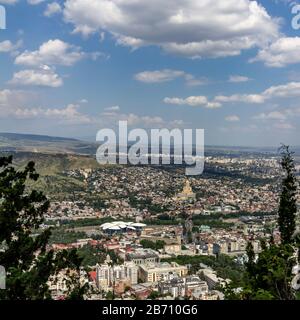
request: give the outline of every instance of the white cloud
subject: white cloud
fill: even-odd
[[[141,82],[148,83],[157,83],[168,82],[176,79],[177,78],[185,76],[185,72],[176,70],[165,69],[163,70],[151,71],[147,71],[141,72],[135,75],[134,78],[139,81]]]
[[[75,104],[70,104],[63,108],[53,108],[31,107],[26,106],[29,100],[32,101],[29,94],[23,91],[13,90],[7,90],[0,91],[0,117],[4,118],[10,117],[18,119],[31,119],[38,118],[52,120],[60,123],[73,125],[78,124],[89,124],[94,123],[94,119],[87,115],[83,114],[79,111],[80,106]]]
[[[68,125],[93,125],[98,127],[99,125],[106,126],[113,126],[117,125],[118,121],[124,120],[128,121],[128,126],[138,126],[146,128],[177,128],[183,125],[183,120],[166,120],[158,116],[139,115],[132,113],[119,113],[120,107],[114,106],[107,108],[108,111],[104,112],[97,116],[91,116],[80,111],[80,104],[70,104],[63,108],[29,107],[28,104],[33,102],[33,98],[29,93],[18,90],[11,90],[7,89],[0,91],[0,118],[27,119],[44,119],[48,121],[52,121],[56,123]]]
[[[164,70],[149,71],[145,71],[135,74],[134,78],[138,81],[150,84],[157,83],[169,82],[179,78],[183,78],[186,82],[187,85],[191,86],[195,86],[204,84],[206,81],[203,79],[198,79],[196,78],[192,75],[183,71],[178,70],[166,69],[162,69]]]
[[[34,99],[33,95],[31,93],[22,91],[21,90],[17,90],[3,89],[5,90],[0,90],[0,116],[2,117],[10,115],[14,113],[16,109],[20,108],[22,106],[26,105],[29,101],[33,101]]]
[[[86,35],[95,32],[105,31],[114,35],[118,44],[129,46],[134,49],[144,45],[157,45],[167,52],[192,58],[233,56],[240,54],[241,50],[263,45],[278,36],[279,23],[268,14],[264,7],[256,1],[244,0],[221,0],[209,1],[187,0],[165,0],[163,6],[160,0],[145,1],[139,0],[65,0],[64,17],[65,21],[74,24],[74,32],[80,32]]]
[[[287,130],[295,129],[295,128],[291,123],[285,122],[278,122],[279,123],[275,123],[273,126],[278,129]]]
[[[62,9],[59,3],[55,2],[54,2],[47,4],[47,6],[44,12],[44,15],[48,17],[50,17],[63,11],[62,10]]]
[[[29,104],[33,103],[34,99],[34,95],[28,91],[14,90],[5,89],[5,90],[0,91],[0,117],[3,118],[30,119],[38,118],[52,120],[59,123],[68,124],[90,124],[95,122],[95,120],[89,116],[84,114],[79,111],[80,106],[76,104],[70,104],[63,108],[55,108],[33,107],[28,107]]]
[[[63,81],[52,69],[47,66],[45,66],[42,68],[33,70],[33,69],[19,71],[19,72],[14,73],[13,78],[10,82],[12,84],[19,85],[42,86],[55,87],[59,87],[63,85]]]
[[[277,120],[282,122],[288,120],[292,120],[296,117],[300,117],[300,107],[295,107],[291,108],[285,108],[280,110],[276,110],[268,112],[261,113],[254,116],[253,119],[258,120],[268,121],[269,120]]]
[[[240,121],[240,118],[236,115],[232,115],[225,117],[225,120],[229,122],[236,122]]]
[[[264,92],[261,94],[267,98],[271,98],[278,97],[282,98],[299,97],[300,95],[300,82],[291,82],[283,85],[273,86],[264,91]]]
[[[265,101],[265,97],[263,95],[257,94],[233,94],[235,95],[227,96],[217,96],[215,97],[215,101],[222,103],[238,102],[249,103],[260,104],[264,102]]]
[[[229,96],[216,96],[214,100],[221,103],[234,103],[239,102],[244,103],[261,104],[268,100],[276,98],[291,98],[300,96],[300,82],[291,82],[282,85],[272,86],[261,93],[255,94],[236,94]]]
[[[28,4],[33,5],[37,5],[45,1],[46,0],[27,0]]]
[[[295,129],[294,125],[290,123],[290,121],[295,119],[295,117],[300,117],[300,110],[299,106],[294,108],[285,108],[280,110],[276,110],[268,112],[264,112],[256,115],[252,118],[255,120],[261,121],[268,122],[268,127],[272,126],[273,128],[277,129],[288,130]]]
[[[201,106],[206,108],[210,108],[212,109],[221,107],[221,104],[218,102],[211,102],[204,96],[189,96],[191,97],[183,98],[174,97],[172,98],[168,97],[164,98],[163,102],[167,104],[182,105],[186,105],[195,107],[197,106]]]
[[[38,50],[34,51],[26,51],[15,58],[15,63],[19,65],[34,66],[45,65],[55,65],[72,66],[77,62],[85,57],[86,55],[81,49],[58,39],[50,40],[44,43],[40,46]]]
[[[25,119],[42,118],[50,120],[57,121],[60,123],[76,125],[83,124],[89,124],[94,121],[88,116],[83,114],[78,111],[79,106],[77,105],[70,104],[64,108],[60,109],[55,109],[57,108],[52,109],[48,108],[49,109],[41,108],[17,108],[13,113],[13,117],[20,119]]]
[[[120,121],[127,121],[129,126],[140,126],[146,128],[175,128],[179,127],[183,125],[183,120],[165,120],[159,116],[155,116],[139,115],[132,113],[121,113],[115,112],[119,110],[111,110],[111,112],[105,112],[100,115],[100,121],[107,126],[109,124],[113,126],[117,124],[119,120]]]
[[[106,111],[111,111],[115,112],[120,111],[120,107],[116,105],[117,106],[113,106],[105,108]]]
[[[228,80],[229,82],[236,83],[243,82],[247,82],[251,80],[249,77],[238,75],[231,75]]]
[[[0,0],[0,4],[8,4],[8,5],[17,3],[19,1],[17,0]]]
[[[59,119],[69,123],[72,124],[87,124],[92,123],[95,121],[89,116],[81,113],[77,110],[81,107],[80,106],[75,104],[69,104],[66,108],[60,109],[49,109],[43,110],[42,115],[47,118]]]
[[[211,100],[205,96],[191,96],[186,98],[174,97],[167,97],[163,99],[164,103],[169,104],[179,105],[200,106],[213,109],[214,108],[219,108],[225,103],[237,103],[258,104],[262,104],[269,100],[277,98],[291,98],[300,97],[300,82],[291,82],[289,83],[270,87],[264,91],[260,93],[250,94],[235,94],[228,96],[220,95],[215,97]]]
[[[261,61],[268,67],[284,67],[290,64],[300,63],[300,37],[283,37],[278,39],[265,48],[261,49],[258,53],[256,57],[250,60],[250,62]]]
[[[0,54],[1,52],[3,53],[12,52],[16,50],[22,46],[22,41],[20,40],[14,44],[10,40],[7,40],[0,42]]]
[[[265,113],[261,113],[253,117],[254,119],[259,120],[286,120],[287,117],[286,116],[283,112],[277,111],[271,111],[273,112]]]

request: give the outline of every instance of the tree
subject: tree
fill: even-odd
[[[295,216],[297,212],[296,196],[297,188],[297,182],[295,172],[294,160],[288,146],[281,146],[281,154],[282,156],[281,161],[281,165],[285,173],[283,178],[281,192],[279,208],[278,215],[278,221],[279,229],[281,236],[282,243],[291,243],[293,235],[295,231]]]
[[[156,242],[151,241],[151,240],[144,239],[140,241],[140,243],[143,247],[144,248],[149,248],[154,250],[158,250],[163,249],[165,244],[166,244],[165,241],[161,240],[157,240]]]
[[[247,250],[248,261],[246,264],[246,269],[244,285],[239,294],[232,288],[226,288],[225,294],[227,298],[236,298],[254,300],[291,300],[295,299],[295,293],[290,285],[293,277],[292,270],[297,261],[295,255],[297,243],[294,236],[296,223],[296,211],[297,213],[296,200],[297,185],[295,176],[294,161],[288,146],[281,147],[281,165],[284,172],[284,176],[282,183],[279,208],[278,211],[278,225],[281,235],[281,242],[277,245],[272,237],[268,243],[264,240],[261,241],[261,250],[256,260],[252,244],[248,243]]]
[[[150,296],[149,294],[148,299],[155,300],[156,300],[161,296],[159,292],[155,291],[151,291]]]
[[[50,228],[37,235],[34,234],[44,219],[44,215],[47,211],[49,207],[49,202],[44,194],[35,190],[28,190],[25,184],[29,181],[37,181],[39,176],[36,172],[34,162],[29,162],[23,170],[16,171],[12,163],[12,156],[0,158],[0,244],[5,248],[0,254],[0,265],[4,266],[7,272],[6,283],[6,290],[0,290],[0,299],[19,300],[31,300],[50,299],[51,297],[47,282],[49,278],[56,275],[62,270],[69,269],[78,270],[81,262],[75,251],[63,251],[56,253],[52,250],[47,250],[47,245],[51,232]],[[82,288],[77,281],[70,288],[70,297],[76,299],[82,298]]]

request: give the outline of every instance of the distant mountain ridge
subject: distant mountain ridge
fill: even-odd
[[[74,154],[91,155],[95,154],[97,148],[96,144],[89,142],[82,141],[72,138],[59,137],[44,135],[29,134],[9,133],[0,133],[0,151],[5,152],[30,152],[47,153]]]
[[[44,135],[12,133],[0,133],[0,152],[8,151],[9,152],[21,152],[23,151],[28,152],[62,153],[88,155],[95,155],[99,144],[94,142],[85,141],[73,138],[60,137]],[[212,155],[227,156],[231,156],[235,157],[241,154],[261,154],[278,155],[278,150],[280,146],[276,147],[264,147],[230,146],[219,146],[205,145],[205,155],[208,156]],[[295,153],[296,156],[300,156],[300,146],[292,146],[291,148]],[[130,147],[130,142],[127,147]],[[150,147],[148,152],[151,152]],[[172,146],[171,151],[172,153]]]
[[[71,138],[57,137],[45,135],[28,134],[10,133],[1,133],[0,131],[0,138],[2,137],[7,139],[14,140],[23,140],[42,141],[48,142],[65,141],[79,141],[79,140]]]

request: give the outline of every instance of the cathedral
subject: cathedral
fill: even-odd
[[[180,201],[186,201],[195,200],[196,198],[196,196],[192,189],[191,185],[190,184],[189,180],[186,180],[185,186],[184,187],[181,193],[177,194],[177,197],[176,195],[175,200]]]

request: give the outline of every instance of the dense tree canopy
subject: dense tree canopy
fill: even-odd
[[[47,246],[51,231],[50,227],[36,236],[35,232],[43,221],[43,216],[47,211],[49,206],[49,202],[44,194],[35,190],[30,190],[25,186],[28,180],[38,181],[39,176],[36,172],[34,162],[29,162],[23,170],[17,171],[12,164],[12,157],[0,157],[0,245],[4,248],[0,253],[0,265],[4,266],[7,272],[6,283],[6,290],[0,290],[0,299],[23,300],[50,299],[51,297],[47,282],[50,277],[57,275],[59,271],[66,269],[79,270],[80,260],[75,251],[61,251],[56,253],[52,250],[47,250]],[[81,298],[84,292],[84,288],[70,278],[73,282],[70,288],[69,297],[76,299]]]
[[[295,176],[294,161],[288,146],[281,147],[281,166],[283,171],[283,175],[278,215],[278,226],[282,240],[278,243],[275,243],[272,235],[269,242],[262,241],[262,250],[256,258],[251,242],[248,244],[247,249],[248,262],[246,264],[246,272],[243,287],[239,290],[234,289],[230,286],[226,288],[225,294],[228,299],[239,299],[258,300],[262,299],[275,300],[294,300],[298,294],[292,289],[291,282],[294,276],[292,272],[293,267],[297,262],[296,250],[299,244],[295,236],[297,207],[296,203],[297,181]]]

